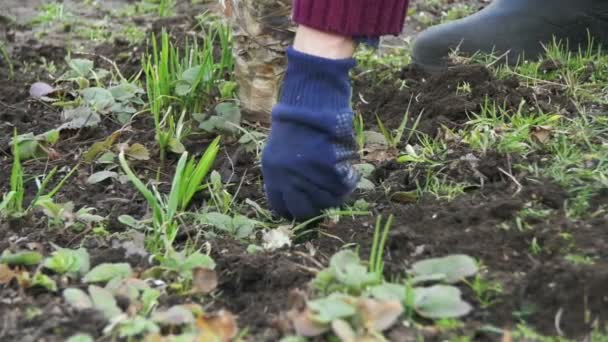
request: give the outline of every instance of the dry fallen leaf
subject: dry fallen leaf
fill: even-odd
[[[349,323],[343,320],[339,319],[333,321],[331,325],[332,325],[332,330],[337,337],[340,338],[341,342],[357,342],[357,336],[355,332]]]
[[[6,265],[4,264],[0,264],[0,284],[6,284],[11,283],[12,279],[16,277],[16,273],[12,270]]]
[[[358,301],[358,306],[366,328],[372,331],[383,331],[389,328],[395,324],[400,316],[403,312],[403,307],[400,301],[396,300],[387,300],[381,301],[367,298],[363,298]]]
[[[386,161],[394,160],[399,154],[398,150],[394,148],[387,148],[386,146],[378,145],[368,145],[363,151],[363,155],[362,160],[372,163],[380,163]]]
[[[197,326],[199,330],[199,333],[197,337],[197,341],[202,342],[214,341],[229,342],[233,340],[238,333],[238,328],[235,315],[225,310],[221,310],[215,314],[200,316],[197,320]]]
[[[193,273],[192,291],[195,293],[205,294],[209,294],[217,288],[218,284],[218,278],[217,273],[213,270],[206,268],[201,267],[193,268],[192,275]]]
[[[533,140],[538,143],[543,144],[547,143],[551,138],[552,136],[552,127],[550,126],[535,126],[537,127],[533,127],[530,133]]]
[[[136,143],[132,145],[125,149],[125,154],[130,158],[136,160],[144,161],[150,159],[150,154],[147,148],[143,145],[139,143]]]
[[[321,324],[312,320],[312,312],[307,309],[303,311],[292,310],[287,313],[288,318],[290,319],[296,332],[297,336],[309,337],[313,337],[321,335],[330,329],[329,325]]]

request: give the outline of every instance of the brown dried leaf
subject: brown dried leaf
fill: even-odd
[[[349,323],[343,320],[339,319],[333,321],[331,325],[332,326],[332,330],[336,336],[340,338],[341,342],[357,342],[357,336],[355,332]]]
[[[389,328],[395,324],[400,316],[403,312],[403,307],[400,301],[394,300],[385,300],[383,301],[366,298],[361,298],[357,304],[365,325],[367,329],[380,332]]]
[[[363,155],[362,160],[372,163],[378,163],[395,159],[399,154],[398,150],[394,148],[387,148],[386,146],[378,145],[371,145],[364,149],[363,150]]]
[[[546,143],[551,139],[553,130],[551,126],[537,126],[532,128],[531,133],[531,138],[536,142],[541,144],[545,144]]]
[[[197,341],[201,342],[214,341],[230,342],[235,338],[238,333],[238,328],[236,318],[233,314],[225,310],[221,310],[215,314],[198,317],[197,326],[199,330],[199,334],[197,337]]]
[[[12,279],[16,277],[16,273],[12,270],[6,265],[4,264],[0,264],[0,284],[6,284],[11,283]]]
[[[130,158],[136,160],[144,161],[150,159],[150,154],[147,148],[143,145],[139,143],[136,143],[132,145],[125,149],[125,154]]]
[[[206,268],[201,267],[197,267],[192,270],[193,278],[193,286],[192,290],[194,293],[209,294],[217,288],[218,284],[218,278],[217,273],[213,270]]]
[[[303,311],[290,310],[287,314],[292,323],[297,335],[307,337],[313,337],[321,335],[329,330],[331,326],[315,322],[312,318],[312,312],[307,309]]]

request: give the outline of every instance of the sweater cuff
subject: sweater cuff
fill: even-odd
[[[408,7],[409,0],[295,0],[294,4],[293,19],[296,23],[319,30],[349,37],[376,37],[389,34],[398,35],[402,31]]]
[[[291,47],[287,49],[288,63],[280,100],[280,104],[321,112],[341,112],[350,111],[352,91],[349,72],[357,64],[354,58],[333,60],[307,54],[298,51]]]

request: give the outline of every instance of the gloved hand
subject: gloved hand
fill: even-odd
[[[280,101],[273,109],[271,132],[262,156],[262,168],[266,192],[271,208],[278,214],[288,219],[305,220],[319,215],[322,210],[341,205],[347,196],[355,189],[359,177],[352,167],[351,161],[357,157],[356,144],[353,132],[353,113],[350,106],[352,92],[350,84],[349,72],[356,64],[353,59],[332,60],[305,54],[291,48],[287,51],[288,65]]]

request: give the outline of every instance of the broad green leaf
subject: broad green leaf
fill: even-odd
[[[95,267],[88,273],[84,277],[82,281],[86,283],[99,282],[105,282],[109,281],[114,278],[126,278],[132,276],[132,270],[130,264],[126,263],[104,263]]]
[[[82,106],[72,109],[68,109],[64,110],[62,114],[64,122],[58,128],[59,131],[65,130],[78,129],[89,127],[94,127],[98,125],[101,121],[100,115],[92,111],[90,107]]]
[[[9,250],[5,250],[0,257],[0,263],[6,264],[12,266],[30,266],[39,264],[42,260],[42,256],[40,253],[33,251],[23,251],[15,253],[10,252]]]
[[[383,284],[375,286],[369,289],[369,294],[373,297],[380,300],[398,300],[402,302],[406,300],[406,289],[404,284],[387,283],[383,283]]]
[[[88,272],[90,267],[89,255],[85,248],[81,248],[77,250],[68,249],[64,248],[60,248],[52,253],[51,256],[46,259],[43,266],[60,274],[68,273],[73,274],[84,274]]]
[[[241,120],[241,112],[239,107],[237,104],[230,102],[225,102],[217,105],[215,109],[217,116],[212,116],[208,119],[200,123],[199,127],[205,131],[212,132],[217,130],[230,133],[238,132],[238,126]]]
[[[57,143],[59,139],[60,135],[60,131],[56,129],[52,129],[48,131],[41,134],[36,137],[38,140],[43,141],[51,145]]]
[[[188,256],[180,267],[182,270],[189,271],[197,267],[207,268],[213,270],[216,265],[214,261],[209,255],[203,254],[199,252],[194,252]]]
[[[44,274],[40,272],[37,272],[32,279],[31,286],[38,286],[43,287],[50,291],[55,292],[58,290],[56,282],[51,278]]]
[[[84,77],[88,77],[93,69],[94,64],[93,61],[85,59],[71,59],[68,63],[68,67],[75,72],[77,76]]]
[[[255,228],[256,221],[250,219],[245,216],[241,215],[236,215],[232,220],[232,229],[236,238],[241,239],[249,237],[252,233]]]
[[[351,298],[344,295],[334,293],[328,297],[310,301],[307,304],[308,308],[312,311],[314,320],[320,323],[330,323],[337,319],[347,318],[356,314],[356,309],[353,303],[348,302]]]
[[[103,164],[112,164],[114,163],[116,158],[116,154],[113,152],[110,151],[103,153],[97,160],[98,163]]]
[[[205,223],[212,226],[218,229],[232,233],[232,218],[228,215],[216,212],[205,213],[203,220]]]
[[[170,151],[177,154],[181,154],[185,152],[186,152],[185,145],[184,147],[183,143],[173,137],[172,136],[169,140],[168,147]]]
[[[83,207],[76,212],[76,220],[80,222],[87,223],[98,223],[104,221],[106,218],[102,216],[93,214],[91,213],[95,210],[97,210],[95,208]]]
[[[115,102],[115,100],[110,91],[106,89],[98,87],[92,87],[83,90],[82,95],[85,102],[86,103],[97,111],[103,113],[107,112],[110,108]]]
[[[192,84],[188,82],[183,80],[180,80],[176,82],[175,91],[176,95],[181,96],[187,96],[192,90]]]
[[[133,84],[129,83],[121,83],[120,85],[114,86],[108,89],[115,100],[121,102],[129,100],[137,96],[137,95],[143,91],[141,89]]]
[[[184,71],[182,75],[181,79],[189,83],[189,84],[193,84],[199,79],[202,67],[200,66],[194,66]]]
[[[11,145],[17,142],[19,149],[19,155],[22,160],[44,157],[46,156],[46,151],[41,147],[55,144],[59,138],[59,131],[54,129],[35,136],[33,133],[22,134],[11,140]]]
[[[330,261],[330,269],[333,271],[336,278],[339,282],[351,288],[362,290],[364,286],[375,282],[377,278],[372,274],[368,272],[367,267],[362,264],[358,255],[350,250],[344,250],[335,254]]]
[[[118,221],[123,224],[129,227],[139,229],[142,225],[142,223],[138,220],[129,215],[121,215],[118,217]]]
[[[99,311],[103,313],[105,317],[109,320],[121,314],[122,310],[118,306],[116,300],[112,294],[108,290],[94,285],[90,285],[88,289],[94,308]]]
[[[431,287],[426,287],[414,288],[414,307],[417,313],[424,317],[433,319],[452,318],[460,317],[468,314],[472,308],[468,303],[462,300],[460,290],[454,286],[440,285],[436,285]]]
[[[472,258],[466,255],[452,255],[445,257],[425,260],[414,263],[411,271],[416,277],[441,276],[446,283],[454,283],[462,280],[477,273],[478,269],[476,261]]]
[[[158,298],[160,298],[161,294],[158,290],[154,289],[144,289],[141,295],[142,309],[141,311],[146,315],[150,313],[158,303]]]
[[[100,171],[92,174],[88,177],[86,182],[89,184],[96,184],[104,181],[108,179],[117,178],[119,174],[113,171],[103,170],[105,171]]]
[[[66,302],[75,308],[81,310],[93,308],[93,303],[87,293],[82,290],[75,288],[68,288],[63,291],[63,297]]]
[[[149,334],[158,333],[160,330],[159,326],[152,321],[141,316],[135,316],[125,321],[121,322],[118,332],[120,338],[131,338],[135,337]]]

